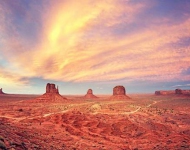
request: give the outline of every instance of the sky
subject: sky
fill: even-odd
[[[40,94],[45,92],[46,83],[55,83],[59,88],[61,94],[85,94],[87,90],[91,88],[95,94],[112,94],[113,86],[122,85],[126,88],[126,93],[154,93],[155,90],[172,90],[177,88],[186,89],[190,89],[190,0],[79,0],[0,0],[0,87],[7,93]]]

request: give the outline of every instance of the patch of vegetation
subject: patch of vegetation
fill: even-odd
[[[17,111],[22,112],[23,112],[23,109],[21,108]]]
[[[3,138],[0,134],[0,141],[4,142],[4,136]]]
[[[0,141],[0,149],[4,150],[8,150],[7,149],[3,141]]]

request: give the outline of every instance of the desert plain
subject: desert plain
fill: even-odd
[[[110,95],[96,95],[99,97],[94,99],[86,98],[80,95],[63,95],[67,98],[62,101],[44,101],[35,100],[41,95],[0,94],[0,137],[2,150],[3,148],[14,150],[46,150],[83,150],[143,150],[147,149],[164,150],[171,149],[182,150],[186,150],[190,149],[190,96],[170,95],[162,95],[158,96],[153,94],[130,94],[130,99],[120,100],[114,99],[110,99]]]

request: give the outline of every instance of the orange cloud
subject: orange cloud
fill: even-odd
[[[88,42],[88,38],[88,34],[92,32],[97,32],[93,36],[95,37],[89,37],[95,45],[95,41],[103,45],[106,43],[101,43],[101,41],[105,41],[107,37],[104,39],[102,39],[100,34],[95,30],[96,26],[101,24],[101,23],[106,25],[109,21],[105,22],[104,18],[108,20],[113,20],[113,16],[119,16],[121,12],[137,13],[130,6],[126,7],[130,10],[125,10],[120,4],[113,1],[84,1],[84,3],[73,1],[68,1],[62,4],[59,3],[60,1],[56,4],[54,4],[52,8],[47,15],[50,16],[47,20],[44,20],[44,27],[45,27],[43,32],[42,41],[32,53],[30,51],[31,60],[27,64],[28,58],[21,56],[18,61],[24,62],[24,65],[30,66],[29,69],[39,73],[40,72],[46,74],[50,77],[55,76],[51,74],[59,75],[62,70],[67,73],[71,72],[70,71],[70,65],[72,69],[81,70],[80,66],[76,65],[77,64],[85,63],[87,68],[89,68],[91,61],[87,64],[83,61],[89,58],[93,57],[102,53],[102,49]],[[135,8],[141,8],[138,4]],[[51,69],[53,73],[49,72]],[[81,73],[80,77],[81,75],[87,73]],[[115,11],[115,14],[111,13]],[[132,17],[132,14],[128,15]],[[29,55],[24,53],[23,55]],[[41,75],[46,77],[47,75]]]
[[[126,80],[135,80],[139,79],[144,80],[166,80],[181,79],[181,70],[188,68],[190,60],[189,61],[190,51],[183,47],[184,54],[178,53],[175,47],[169,46],[169,44],[179,42],[180,39],[189,37],[190,33],[190,20],[186,20],[179,24],[169,25],[165,23],[157,25],[151,24],[146,28],[139,28],[138,32],[127,33],[122,35],[115,33],[120,27],[126,28],[136,21],[136,17],[148,7],[142,3],[133,4],[126,0],[124,5],[121,1],[110,0],[84,1],[67,0],[69,1],[52,1],[52,5],[45,11],[42,21],[43,30],[39,34],[40,40],[29,50],[18,54],[14,57],[11,57],[19,73],[29,77],[36,76],[47,79],[78,82],[87,81],[107,81],[123,79]],[[17,38],[11,45],[24,42],[24,40]]]
[[[22,87],[27,85],[28,83],[28,81],[21,78],[23,77],[21,76],[20,75],[15,73],[9,72],[2,68],[0,68],[0,82],[2,87],[8,86],[13,87]]]

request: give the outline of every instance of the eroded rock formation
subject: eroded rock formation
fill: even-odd
[[[117,100],[124,99],[130,99],[130,97],[126,95],[126,92],[125,87],[120,85],[121,86],[117,86],[113,88],[113,96],[109,97],[112,99],[119,99]]]
[[[88,99],[94,98],[98,98],[98,97],[94,95],[92,89],[88,89],[87,93],[84,97]]]
[[[56,84],[48,83],[47,82],[46,89],[46,93],[45,93],[41,96],[36,99],[37,101],[50,102],[61,102],[66,100],[66,98],[60,95],[59,92],[58,86],[57,85],[57,89],[55,85]]]
[[[0,90],[0,94],[5,94],[2,89],[2,87]]]
[[[175,94],[190,95],[190,90],[188,90],[176,89],[175,92]]]
[[[176,90],[168,90],[164,91],[164,90],[159,91],[155,91],[155,95],[190,95],[190,90],[174,89]]]
[[[59,95],[58,85],[56,89],[55,84],[50,84],[49,82],[46,86],[46,93],[58,93]]]
[[[174,90],[170,90],[166,91],[162,90],[160,91],[155,91],[155,95],[170,95],[175,94],[175,91]]]
[[[161,91],[155,91],[155,95],[161,95],[160,92]]]
[[[175,94],[182,94],[182,90],[180,89],[175,89]]]
[[[190,90],[182,90],[182,94],[189,95],[190,95]]]

